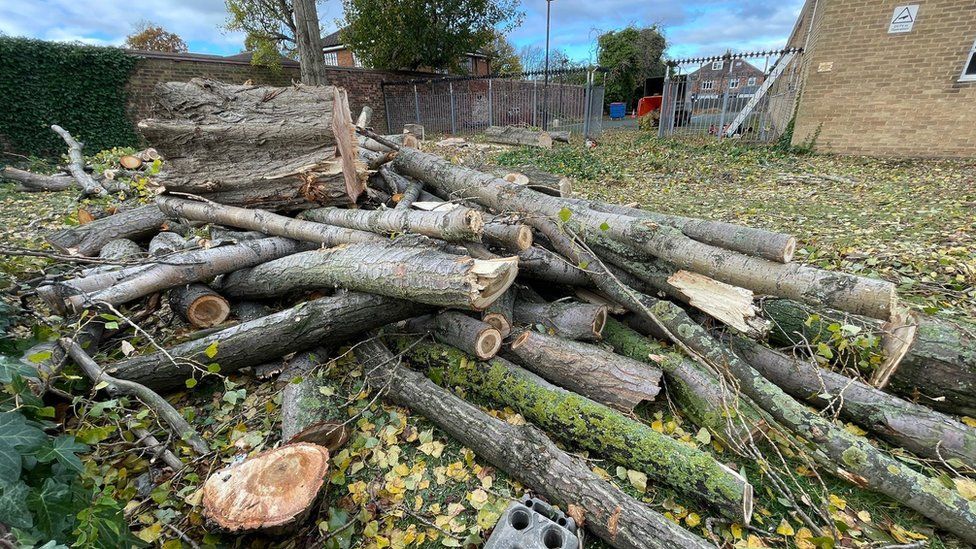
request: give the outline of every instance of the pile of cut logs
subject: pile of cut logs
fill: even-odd
[[[639,420],[634,408],[667,395],[685,417],[744,459],[761,461],[769,432],[797,441],[821,470],[887,496],[968,542],[976,543],[976,506],[938,478],[924,474],[868,439],[868,435],[942,465],[976,462],[976,431],[955,416],[976,414],[976,337],[964,327],[909,313],[899,306],[891,283],[791,262],[797,242],[789,234],[570,197],[568,181],[537,171],[477,170],[422,151],[419,134],[378,135],[351,120],[345,92],[335,87],[258,87],[197,80],[158,86],[156,117],[140,123],[141,132],[163,159],[156,199],[51,235],[49,242],[67,255],[102,259],[79,277],[47,281],[37,292],[53,309],[66,315],[105,310],[138,326],[139,318],[165,308],[201,331],[187,341],[100,366],[90,360],[98,347],[128,328],[92,321],[40,367],[53,368],[67,352],[105,390],[136,394],[200,453],[207,446],[158,394],[191,386],[217,362],[221,376],[290,359],[277,370],[304,373],[315,363],[309,356],[351,345],[370,382],[388,400],[423,415],[487,461],[554,503],[579,513],[578,522],[613,547],[711,547],[711,542],[676,524],[591,471],[587,463],[555,445],[553,440],[645,474],[734,522],[750,524],[754,483],[708,451],[676,441]],[[321,488],[330,452],[346,439],[343,428],[325,420],[311,376],[284,390],[281,446],[216,474],[206,484],[203,502],[212,523],[231,531],[280,528],[306,517]],[[876,334],[884,341],[886,361],[864,380],[825,369],[811,359],[808,345],[828,329],[831,317]],[[497,419],[450,392],[455,387],[519,411],[531,424],[516,426]],[[816,516],[816,502],[796,500],[802,515]],[[860,437],[834,418],[838,415],[870,433]],[[437,385],[424,374],[432,366],[439,372]],[[169,452],[165,462],[180,467],[179,459]]]

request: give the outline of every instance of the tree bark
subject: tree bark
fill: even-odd
[[[203,284],[195,283],[174,287],[169,292],[169,303],[172,310],[185,321],[197,328],[209,328],[223,323],[230,314],[230,306],[227,300],[209,287]]]
[[[183,251],[187,248],[187,241],[183,236],[174,232],[163,231],[153,237],[148,246],[149,254],[154,257],[165,257],[175,253]]]
[[[324,208],[309,210],[302,213],[301,218],[320,223],[375,233],[386,234],[413,233],[448,241],[480,241],[485,224],[481,212],[467,208],[459,207],[444,211],[422,211],[405,209],[383,210],[356,210],[332,208]]]
[[[330,452],[335,452],[348,436],[347,429],[328,420],[333,414],[332,406],[327,401],[323,401],[322,394],[319,390],[322,384],[316,369],[327,361],[329,357],[328,349],[322,347],[299,353],[290,361],[282,372],[280,378],[285,384],[281,392],[281,439],[284,444],[296,442],[311,442],[328,448]]]
[[[558,336],[570,339],[588,341],[598,341],[601,337],[602,331],[607,319],[607,306],[569,302],[533,303],[522,301],[517,301],[514,307],[514,315],[516,323],[533,325],[539,324],[555,332]]]
[[[408,186],[397,202],[395,208],[401,210],[406,210],[410,208],[412,204],[418,200],[423,189],[423,183],[414,179]]]
[[[110,287],[67,297],[66,302],[71,310],[79,312],[90,304],[106,303],[117,306],[168,288],[209,279],[217,275],[280,258],[306,249],[306,245],[284,238],[269,238],[232,245],[188,252],[168,259],[166,263],[157,263],[141,270]]]
[[[605,406],[551,384],[539,377],[501,358],[496,358],[487,363],[471,364],[463,353],[445,345],[420,343],[404,350],[413,361],[439,367],[446,385],[464,387],[520,412],[528,419],[568,444],[577,445],[607,457],[618,463],[645,473],[656,482],[667,484],[686,494],[692,495],[732,519],[748,525],[752,511],[752,487],[745,479],[717,461],[709,454],[683,444]]]
[[[85,224],[59,231],[48,236],[47,241],[56,248],[65,253],[86,256],[96,256],[104,245],[112,240],[123,238],[138,240],[146,238],[157,233],[166,222],[166,217],[155,204],[151,204],[122,211]]]
[[[80,187],[82,188],[85,195],[105,196],[108,192],[104,187],[93,179],[85,170],[85,163],[82,151],[83,145],[71,136],[68,131],[57,125],[52,125],[51,129],[56,133],[67,143],[69,160],[68,169],[72,176]]]
[[[379,389],[386,398],[427,418],[464,446],[470,448],[480,457],[555,503],[582,508],[584,515],[583,523],[588,530],[616,549],[669,549],[677,547],[692,549],[705,549],[713,546],[674,523],[593,473],[587,463],[560,450],[542,432],[530,425],[515,426],[493,417],[435,384],[424,376],[403,366],[380,341],[370,340],[355,346],[354,353],[363,364],[370,386]]]
[[[503,337],[497,329],[486,323],[456,311],[445,311],[436,315],[430,315],[413,319],[406,323],[406,329],[411,332],[430,332],[437,341],[457,348],[464,352],[481,360],[485,360],[495,357],[501,347]]]
[[[409,134],[392,134],[381,136],[386,140],[397,144],[401,146],[415,148],[419,145],[419,141],[416,136]],[[374,139],[359,135],[358,140],[360,147],[377,152],[392,152],[394,149]]]
[[[584,271],[561,256],[539,246],[533,246],[518,253],[520,272],[530,278],[534,278],[558,284],[563,284],[573,286],[590,286],[592,282]]]
[[[108,372],[116,377],[141,383],[157,391],[171,390],[183,387],[186,378],[200,376],[199,364],[218,363],[222,374],[229,374],[246,367],[265,363],[293,352],[298,352],[324,345],[338,344],[359,333],[423,313],[428,307],[414,303],[375,295],[354,293],[342,293],[337,295],[301,303],[295,307],[216,332],[206,337],[177,345],[161,352],[131,358],[108,365]],[[209,357],[206,351],[213,344],[217,353]]]
[[[653,401],[659,392],[661,369],[604,350],[596,346],[553,336],[543,335],[528,329],[515,338],[505,356],[550,382],[610,407],[629,414],[643,402]]]
[[[794,358],[770,349],[743,337],[730,336],[728,340],[736,352],[766,378],[794,397],[804,400],[829,413],[838,413],[846,419],[860,425],[895,446],[904,448],[922,457],[943,461],[955,457],[966,463],[976,463],[976,429],[919,404],[914,404],[858,381],[822,368],[811,362]]]
[[[477,310],[481,310],[490,304],[510,286],[517,273],[517,261],[514,257],[495,260],[479,260],[448,254],[424,245],[405,245],[397,241],[383,241],[311,251],[268,262],[248,270],[236,272],[226,277],[220,290],[232,298],[267,298],[291,292],[336,287],[407,299],[432,305]]]
[[[976,417],[976,326],[952,322],[921,315],[911,315],[904,323],[910,330],[872,319],[847,315],[833,311],[813,310],[793,301],[779,299],[763,301],[763,313],[773,321],[774,328],[770,335],[771,341],[781,346],[791,346],[828,340],[833,336],[828,326],[835,323],[852,325],[883,338],[888,336],[894,343],[885,350],[894,361],[878,367],[886,370],[880,382],[873,376],[871,384],[944,413]],[[814,313],[818,318],[808,324],[808,320]]]
[[[548,133],[532,129],[513,126],[491,126],[485,129],[485,136],[487,141],[497,143],[512,145],[520,145],[544,148],[548,149],[552,149],[552,139]]]
[[[293,4],[295,27],[295,40],[299,56],[301,79],[303,84],[318,86],[324,86],[328,84],[327,74],[321,37],[321,32],[317,10],[316,0],[293,0]]]
[[[886,282],[794,264],[783,264],[719,248],[693,240],[674,228],[643,219],[595,211],[575,201],[545,195],[473,170],[454,165],[436,156],[405,148],[400,150],[394,161],[395,167],[401,172],[421,179],[444,192],[469,198],[495,211],[520,212],[531,218],[542,216],[552,219],[567,218],[566,225],[587,241],[597,238],[609,237],[644,253],[670,261],[679,267],[762,294],[783,296],[881,318],[890,316],[894,299],[894,285]]]
[[[502,338],[506,338],[511,332],[514,326],[514,307],[517,297],[518,289],[514,284],[494,302],[485,309],[482,313],[482,321],[492,326],[498,330]]]
[[[563,131],[559,131],[549,130],[548,132],[552,139],[559,142],[569,143],[571,137],[571,133],[569,130]]]
[[[143,252],[142,248],[134,241],[123,238],[108,241],[101,249],[98,255],[100,259],[117,260],[123,260],[141,256]]]
[[[59,174],[50,176],[17,169],[6,165],[0,172],[0,179],[7,179],[18,183],[16,190],[24,192],[60,191],[73,189],[79,187],[76,181],[70,176]]]
[[[514,167],[494,166],[488,166],[486,171],[508,181],[518,183],[518,176],[523,176],[528,187],[548,195],[569,198],[572,194],[572,182],[570,178],[546,172],[531,164],[525,164]]]

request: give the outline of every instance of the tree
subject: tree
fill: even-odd
[[[430,0],[423,2],[405,2],[393,0],[344,0],[345,19],[346,25],[341,34],[342,40],[367,64],[375,68],[417,70],[422,68],[464,70],[461,64],[464,54],[485,48],[492,39],[492,29],[498,28],[505,33],[521,23],[522,14],[518,9],[518,0]]]
[[[316,0],[224,0],[230,16],[224,26],[228,30],[246,32],[245,48],[253,53],[252,64],[280,68],[280,56],[298,57],[301,67],[302,83],[320,85],[326,85],[325,61],[321,43],[321,33],[317,12]]]
[[[492,37],[490,41],[482,50],[490,59],[490,66],[493,74],[504,75],[516,75],[522,73],[524,69],[521,60],[514,47],[504,34],[492,28]]]
[[[179,52],[186,52],[188,48],[185,42],[179,35],[167,31],[160,26],[154,25],[148,21],[143,21],[138,23],[134,31],[126,39],[125,46],[132,49],[148,51],[170,52],[174,53]]]
[[[641,29],[629,27],[616,31],[610,31],[600,36],[598,42],[599,50],[598,61],[601,66],[609,70],[606,88],[606,101],[623,101],[633,106],[639,96],[645,79],[664,75],[664,65],[662,56],[666,46],[665,38],[656,26]]]
[[[527,45],[521,47],[518,53],[520,61],[524,71],[529,72],[542,71],[544,66],[545,51],[543,47],[535,45]]]

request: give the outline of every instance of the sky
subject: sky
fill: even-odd
[[[669,44],[668,56],[672,58],[717,55],[729,49],[741,52],[783,47],[804,0],[757,1],[697,0],[679,2],[670,0],[553,0],[552,5],[551,48],[564,50],[575,60],[596,61],[595,40],[603,32],[633,24],[639,26],[658,24],[663,27]],[[57,41],[75,41],[99,45],[121,45],[132,30],[123,23],[133,20],[133,3],[129,0],[3,0],[0,4],[0,32],[9,36],[24,36]],[[227,16],[223,0],[140,0],[135,14],[178,34],[186,41],[191,52],[228,55],[242,51],[243,35],[220,29]],[[531,45],[545,46],[545,0],[522,0],[523,23],[509,34],[516,47]],[[319,7],[324,34],[335,30],[343,8],[340,0],[324,0]]]

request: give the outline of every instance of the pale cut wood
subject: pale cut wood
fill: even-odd
[[[171,309],[175,312],[185,321],[197,328],[209,328],[223,323],[230,314],[230,305],[228,301],[209,287],[203,284],[195,283],[174,287],[169,292],[169,302]]]
[[[761,338],[769,332],[770,322],[758,317],[752,291],[720,282],[699,274],[683,270],[679,270],[666,281],[683,294],[687,303],[744,334]]]
[[[232,532],[245,532],[286,526],[302,521],[311,510],[324,484],[329,462],[329,453],[326,448],[310,443],[294,443],[266,451],[214,473],[204,482],[202,500],[204,516],[215,523],[220,529]]]
[[[552,148],[552,139],[548,133],[544,131],[527,128],[512,126],[489,126],[485,131],[486,141],[511,145],[519,145],[537,147],[549,149]]]
[[[356,121],[356,126],[360,128],[364,128],[368,127],[372,117],[373,113],[373,109],[368,105],[363,107]]]
[[[298,217],[319,223],[383,234],[413,233],[448,241],[480,241],[485,223],[482,215],[479,211],[462,207],[441,211],[421,211],[405,209],[381,210],[354,210],[334,208],[322,208],[305,211]]]
[[[141,168],[143,164],[143,159],[136,155],[126,155],[119,158],[119,163],[123,168],[131,170],[136,170]]]

